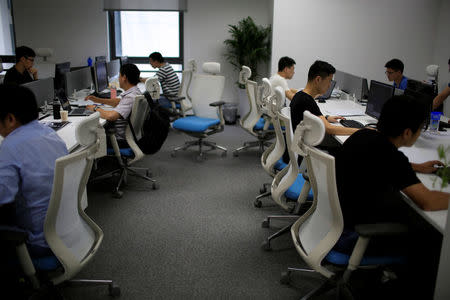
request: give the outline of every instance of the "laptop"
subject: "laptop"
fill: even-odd
[[[316,98],[318,100],[324,100],[329,99],[331,95],[333,90],[334,90],[336,83],[336,81],[332,80],[330,86],[330,87],[325,94],[321,95]]]
[[[93,113],[93,111],[88,110],[84,107],[82,107],[72,108],[68,99],[65,93],[58,93],[58,98],[60,102],[62,110],[66,110],[70,113],[67,114],[70,116],[87,116]]]

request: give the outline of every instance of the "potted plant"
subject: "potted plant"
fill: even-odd
[[[260,25],[256,25],[251,17],[249,16],[239,21],[237,25],[228,25],[231,38],[224,40],[227,50],[225,56],[228,62],[232,64],[239,73],[242,65],[248,66],[252,70],[251,81],[259,77],[258,72],[258,64],[270,61],[271,51],[271,26],[264,27]],[[244,88],[244,86],[240,86],[240,88]]]
[[[442,145],[440,145],[437,150],[438,151],[439,159],[443,162],[444,166],[437,171],[436,173],[442,180],[441,184],[441,188],[443,188],[447,187],[450,181],[450,166],[446,156],[447,152],[449,152],[450,148],[450,146],[445,147]],[[435,183],[434,181],[433,186]]]

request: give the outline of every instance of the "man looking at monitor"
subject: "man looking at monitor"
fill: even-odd
[[[38,109],[35,97],[31,90],[25,87],[17,85],[0,85],[0,134],[4,139],[0,146],[0,215],[0,222],[17,227],[27,232],[27,246],[31,257],[38,257],[52,255],[51,251],[44,237],[44,222],[52,191],[55,162],[58,158],[68,154],[65,144],[54,130],[47,126],[38,122]],[[4,209],[12,208],[12,212],[7,217],[4,213]]]
[[[123,147],[127,145],[125,136],[125,132],[127,125],[127,119],[131,112],[136,95],[137,96],[142,94],[137,86],[139,79],[140,72],[136,65],[132,64],[126,64],[121,66],[119,74],[119,82],[120,86],[124,91],[117,99],[104,99],[91,96],[86,97],[86,100],[91,100],[98,103],[109,105],[115,107],[111,110],[108,110],[95,105],[87,105],[86,108],[93,111],[97,111],[100,113],[100,117],[110,122],[113,122],[113,126],[116,130],[115,136],[120,147]]]
[[[33,67],[36,54],[31,48],[25,46],[21,46],[16,48],[15,52],[16,54],[16,61],[15,65],[8,70],[5,75],[3,83],[6,84],[21,84],[30,82],[38,79],[38,74],[37,69]]]
[[[401,60],[397,59],[392,59],[385,64],[386,71],[385,72],[389,81],[394,82],[393,84],[395,88],[399,89],[404,90],[407,88],[407,77],[403,76],[404,66],[403,62]]]
[[[290,100],[294,97],[298,90],[294,89],[290,89],[288,86],[287,80],[292,79],[295,73],[295,61],[291,58],[286,56],[279,59],[278,65],[278,72],[270,77],[270,82],[273,89],[278,86],[282,87],[285,93],[286,98]]]

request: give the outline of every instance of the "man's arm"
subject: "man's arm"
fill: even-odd
[[[119,103],[121,99],[122,98],[102,98],[96,97],[92,95],[90,95],[86,97],[85,100],[90,100],[96,103],[104,104],[109,105],[113,107],[116,107]]]
[[[100,113],[100,117],[107,120],[112,122],[118,120],[121,116],[119,113],[113,110],[106,110],[99,108],[97,108],[96,111]],[[94,105],[90,105],[86,106],[86,109],[93,111],[94,111]]]
[[[435,97],[433,101],[433,109],[435,109],[439,107],[445,100],[446,98],[450,96],[450,87],[447,86],[444,90]]]
[[[437,191],[432,191],[427,188],[423,183],[418,183],[407,187],[402,190],[408,197],[422,209],[426,211],[430,211],[443,210],[448,208],[448,203],[450,198],[450,194],[445,192]]]
[[[299,90],[293,89],[287,89],[285,92],[286,99],[287,97],[289,100],[293,100],[292,99],[298,91]]]
[[[324,122],[326,133],[333,135],[350,135],[359,130],[358,128],[354,128],[339,126],[332,125],[330,122],[328,122],[326,118],[323,115],[319,118]]]
[[[443,166],[445,165],[441,162],[437,160],[432,160],[434,161],[428,161],[420,164],[412,163],[411,164],[412,169],[416,172],[418,172],[428,174],[435,172],[439,168],[434,167],[435,165],[438,166]]]

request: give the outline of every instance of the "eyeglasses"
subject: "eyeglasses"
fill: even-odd
[[[390,75],[398,71],[385,71],[386,76],[387,75]]]
[[[26,57],[26,59],[32,62],[34,62],[35,59],[33,57],[29,58],[31,57]]]

